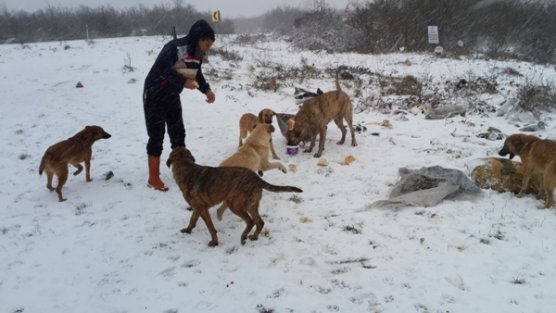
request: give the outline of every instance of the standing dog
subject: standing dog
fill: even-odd
[[[244,143],[235,153],[225,160],[218,166],[223,167],[243,167],[251,170],[256,173],[260,173],[261,177],[263,171],[267,171],[273,169],[280,169],[283,173],[287,173],[287,170],[283,164],[279,162],[268,162],[269,148],[271,144],[271,135],[275,128],[269,124],[257,123],[249,136]],[[220,221],[222,219],[222,215],[226,209],[226,207],[223,203],[217,210],[217,216]]]
[[[263,189],[273,192],[303,192],[299,188],[288,186],[278,186],[270,184],[263,180],[254,172],[245,168],[237,167],[209,167],[196,164],[191,152],[184,147],[177,147],[171,152],[166,165],[171,168],[174,178],[185,199],[191,206],[193,210],[188,227],[181,230],[182,233],[190,233],[196,225],[199,216],[203,219],[211,235],[211,240],[208,245],[213,246],[219,245],[215,229],[208,211],[209,208],[222,202],[234,213],[245,221],[246,227],[241,236],[241,243],[244,244],[252,228],[256,225],[256,229],[253,235],[248,237],[252,240],[257,240],[264,223],[258,211]]]
[[[532,135],[520,134],[513,134],[506,139],[502,148],[498,155],[505,156],[509,154],[510,160],[516,155],[520,156],[523,166],[523,181],[520,192],[521,196],[527,190],[531,177],[538,174],[542,177],[542,188],[539,194],[541,196],[543,191],[546,198],[545,203],[545,208],[551,208],[554,204],[554,197],[553,193],[556,186],[556,141],[550,140],[544,140]]]
[[[253,130],[257,123],[273,124],[272,123],[273,116],[277,114],[271,109],[265,108],[259,112],[258,117],[251,113],[247,113],[242,115],[239,122],[240,135],[239,138],[239,147],[241,147],[243,143],[243,139],[245,139],[249,133]],[[272,155],[274,159],[280,159],[277,155],[271,140],[269,146],[271,150]]]
[[[331,91],[305,101],[299,111],[294,118],[288,121],[288,130],[286,136],[289,145],[297,145],[301,141],[311,141],[310,145],[304,152],[311,152],[315,145],[317,135],[319,135],[319,147],[317,152],[313,157],[320,157],[324,149],[327,127],[328,123],[333,120],[342,132],[342,136],[338,144],[343,144],[346,136],[346,128],[343,124],[343,119],[345,119],[350,129],[352,141],[352,146],[357,146],[352,122],[353,116],[353,107],[348,95],[342,91],[339,82],[338,72],[336,75],[336,91]]]
[[[42,175],[43,171],[47,173],[47,188],[52,191],[56,190],[60,202],[65,201],[62,195],[62,188],[68,177],[68,163],[77,168],[73,175],[77,175],[84,169],[80,163],[84,162],[86,171],[86,182],[92,181],[90,174],[90,163],[92,155],[92,146],[94,142],[100,139],[107,139],[112,136],[106,132],[99,126],[86,126],[84,129],[72,137],[51,146],[47,149],[42,158],[39,169],[39,174]],[[52,188],[52,180],[54,174],[58,179],[58,184],[56,188]]]

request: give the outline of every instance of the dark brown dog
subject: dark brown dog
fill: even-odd
[[[265,108],[259,112],[258,117],[251,113],[247,113],[242,115],[239,122],[240,133],[239,140],[239,147],[241,147],[243,143],[243,139],[245,139],[249,133],[251,133],[257,123],[272,124],[272,119],[276,114],[272,109]],[[272,137],[270,143],[270,148],[272,155],[274,159],[280,159],[278,156],[272,143]]]
[[[306,142],[310,140],[310,145],[304,152],[311,152],[315,145],[316,141],[316,136],[319,135],[319,147],[315,157],[321,157],[324,148],[328,123],[333,120],[342,132],[342,136],[338,144],[343,144],[346,136],[346,128],[343,124],[343,120],[345,119],[350,129],[352,141],[352,146],[357,146],[352,120],[353,118],[353,107],[348,95],[342,91],[339,82],[338,72],[336,78],[336,91],[331,91],[305,101],[299,111],[292,120],[288,120],[288,129],[286,136],[289,145],[298,145],[302,140]]]
[[[513,134],[505,140],[503,147],[499,153],[502,157],[509,154],[510,160],[516,155],[520,156],[523,166],[523,173],[524,179],[521,187],[520,194],[523,194],[528,188],[530,179],[535,175],[540,175],[543,181],[540,196],[542,196],[542,190],[546,198],[545,204],[545,208],[549,208],[553,206],[554,202],[553,192],[556,187],[556,141],[550,140],[544,140],[532,135],[520,134]]]
[[[47,173],[47,188],[52,191],[56,190],[60,202],[65,201],[62,195],[62,188],[68,177],[68,164],[71,164],[78,169],[72,174],[77,175],[82,171],[83,167],[80,163],[84,162],[86,171],[86,182],[92,181],[90,174],[90,163],[92,155],[92,146],[94,142],[100,139],[107,139],[112,136],[106,132],[99,126],[86,126],[84,129],[72,137],[51,146],[47,149],[42,158],[39,169],[39,174],[42,175],[43,171]],[[58,179],[58,184],[56,188],[52,188],[52,183],[53,175],[56,175]]]
[[[270,184],[263,180],[254,172],[245,168],[237,167],[212,167],[197,165],[190,151],[183,147],[176,147],[170,154],[167,164],[172,170],[174,178],[184,197],[193,210],[188,227],[181,230],[182,233],[190,233],[196,225],[199,216],[203,219],[211,235],[209,246],[218,246],[218,239],[208,209],[222,202],[234,213],[245,221],[246,227],[241,236],[241,243],[244,244],[252,228],[256,224],[256,229],[253,235],[248,237],[252,240],[257,240],[264,223],[258,211],[263,189],[274,192],[303,192],[299,188],[288,186],[278,186]]]

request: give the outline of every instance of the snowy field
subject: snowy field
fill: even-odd
[[[264,192],[260,211],[266,223],[260,240],[239,244],[244,221],[227,211],[222,222],[213,218],[219,235],[219,247],[208,248],[209,234],[202,220],[190,235],[179,233],[191,216],[167,166],[161,166],[162,178],[171,189],[165,194],[147,188],[146,132],[142,106],[142,82],[165,40],[160,37],[145,37],[45,43],[0,46],[1,135],[0,166],[0,312],[37,313],[84,312],[128,313],[249,312],[259,313],[310,312],[554,312],[556,305],[556,209],[541,210],[542,200],[486,190],[478,196],[444,201],[433,207],[409,207],[397,210],[369,208],[370,203],[387,198],[398,177],[398,169],[438,165],[470,173],[470,165],[482,157],[496,156],[503,143],[476,137],[492,126],[507,134],[515,133],[528,121],[516,121],[495,112],[428,120],[418,109],[399,114],[361,107],[377,99],[377,82],[365,74],[361,87],[342,79],[342,85],[356,106],[355,123],[365,123],[368,130],[357,134],[358,147],[335,145],[341,133],[331,122],[323,156],[330,165],[321,168],[311,153],[287,158],[284,137],[275,132],[274,143],[285,164],[297,164],[297,173],[265,172],[264,179],[275,184],[300,186],[302,194]],[[385,77],[410,75],[441,88],[462,78],[486,77],[497,80],[497,93],[475,96],[495,110],[515,97],[520,84],[556,84],[556,68],[512,61],[438,58],[432,55],[403,53],[383,55],[335,54],[295,50],[287,41],[265,37],[249,45],[233,37],[218,36],[215,49],[240,55],[242,60],[230,60],[214,53],[202,68],[217,97],[215,104],[207,104],[201,92],[186,90],[182,93],[183,115],[187,132],[186,143],[200,164],[215,166],[237,149],[239,116],[247,112],[257,113],[266,106],[278,112],[295,113],[294,86],[327,91],[335,88],[333,75],[288,78],[275,92],[253,88],[256,78],[290,68],[336,69],[339,65],[365,69]],[[71,136],[87,125],[100,125],[113,136],[93,145],[92,182],[86,184],[84,174],[70,178],[62,191],[68,200],[62,203],[45,186],[47,177],[38,175],[39,162],[47,147]],[[555,138],[556,121],[547,113],[540,118],[547,126],[534,134]],[[357,158],[350,166],[340,164],[350,154]],[[391,129],[370,123],[390,120]],[[166,136],[163,162],[169,154],[169,142]],[[105,181],[104,174],[112,170],[114,177]],[[74,88],[79,80],[85,88]],[[512,69],[522,75],[510,75]]]

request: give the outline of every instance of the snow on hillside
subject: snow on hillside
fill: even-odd
[[[208,248],[209,234],[201,220],[190,236],[179,233],[191,216],[168,168],[162,167],[162,178],[171,188],[166,194],[147,189],[146,133],[142,108],[142,82],[165,39],[158,37],[99,39],[90,44],[79,41],[0,46],[0,92],[2,96],[0,168],[0,312],[331,312],[552,312],[556,306],[555,209],[539,210],[544,203],[532,196],[517,198],[514,194],[484,191],[480,196],[442,202],[433,208],[411,207],[395,210],[369,208],[370,203],[387,198],[398,177],[398,169],[437,165],[469,172],[471,164],[484,157],[496,156],[503,143],[476,137],[492,126],[509,135],[525,124],[490,112],[427,121],[418,109],[400,115],[364,106],[377,100],[377,81],[369,73],[399,77],[411,75],[441,89],[463,78],[485,77],[496,80],[498,93],[476,95],[477,99],[496,109],[515,95],[519,84],[555,84],[555,67],[508,61],[438,58],[432,55],[403,53],[379,55],[337,54],[296,50],[286,41],[264,36],[254,43],[244,43],[235,36],[219,36],[214,48],[241,56],[241,60],[229,60],[215,53],[202,68],[218,99],[210,105],[199,92],[186,90],[181,95],[188,146],[200,164],[215,166],[237,149],[239,116],[247,112],[257,113],[264,107],[292,114],[298,109],[293,98],[294,86],[328,91],[336,87],[329,70],[343,65],[367,70],[359,87],[353,80],[342,80],[342,85],[356,106],[355,123],[367,123],[367,130],[357,134],[358,147],[335,145],[341,134],[333,123],[329,125],[324,157],[330,166],[320,168],[311,153],[288,158],[285,153],[286,142],[277,131],[273,141],[285,164],[297,164],[297,173],[265,172],[264,179],[275,184],[299,186],[305,192],[298,194],[264,192],[260,211],[266,223],[260,240],[239,244],[244,222],[228,211],[221,222],[214,219],[220,240],[219,247]],[[45,189],[46,177],[38,175],[39,161],[47,147],[90,125],[100,125],[113,136],[93,145],[92,182],[86,184],[84,174],[70,177],[63,190],[67,202],[59,203],[55,194]],[[322,71],[306,79],[302,71],[275,91],[253,88],[258,79],[305,66]],[[554,137],[555,123],[551,115],[540,116],[547,127],[534,133],[542,137]],[[340,163],[349,153],[357,158],[349,167]],[[389,119],[391,129],[370,123]],[[166,137],[163,161],[169,154],[169,142]],[[104,174],[112,170],[114,177],[105,181]],[[507,74],[510,67],[523,76]],[[79,80],[85,88],[74,88]]]

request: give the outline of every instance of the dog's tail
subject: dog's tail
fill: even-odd
[[[262,179],[260,179],[261,185],[262,188],[269,191],[274,192],[295,192],[300,193],[304,191],[299,188],[291,186],[281,186],[273,185],[267,182]]]
[[[39,168],[39,175],[43,175],[42,174],[44,170],[47,156],[46,152],[45,154],[42,158],[41,161]]]
[[[43,175],[42,174],[45,169],[47,164],[52,161],[52,157],[50,153],[46,152],[45,153],[42,158],[39,167],[39,175]]]
[[[336,72],[336,89],[338,92],[342,91],[341,88],[339,81],[339,79],[340,69],[338,68]]]

